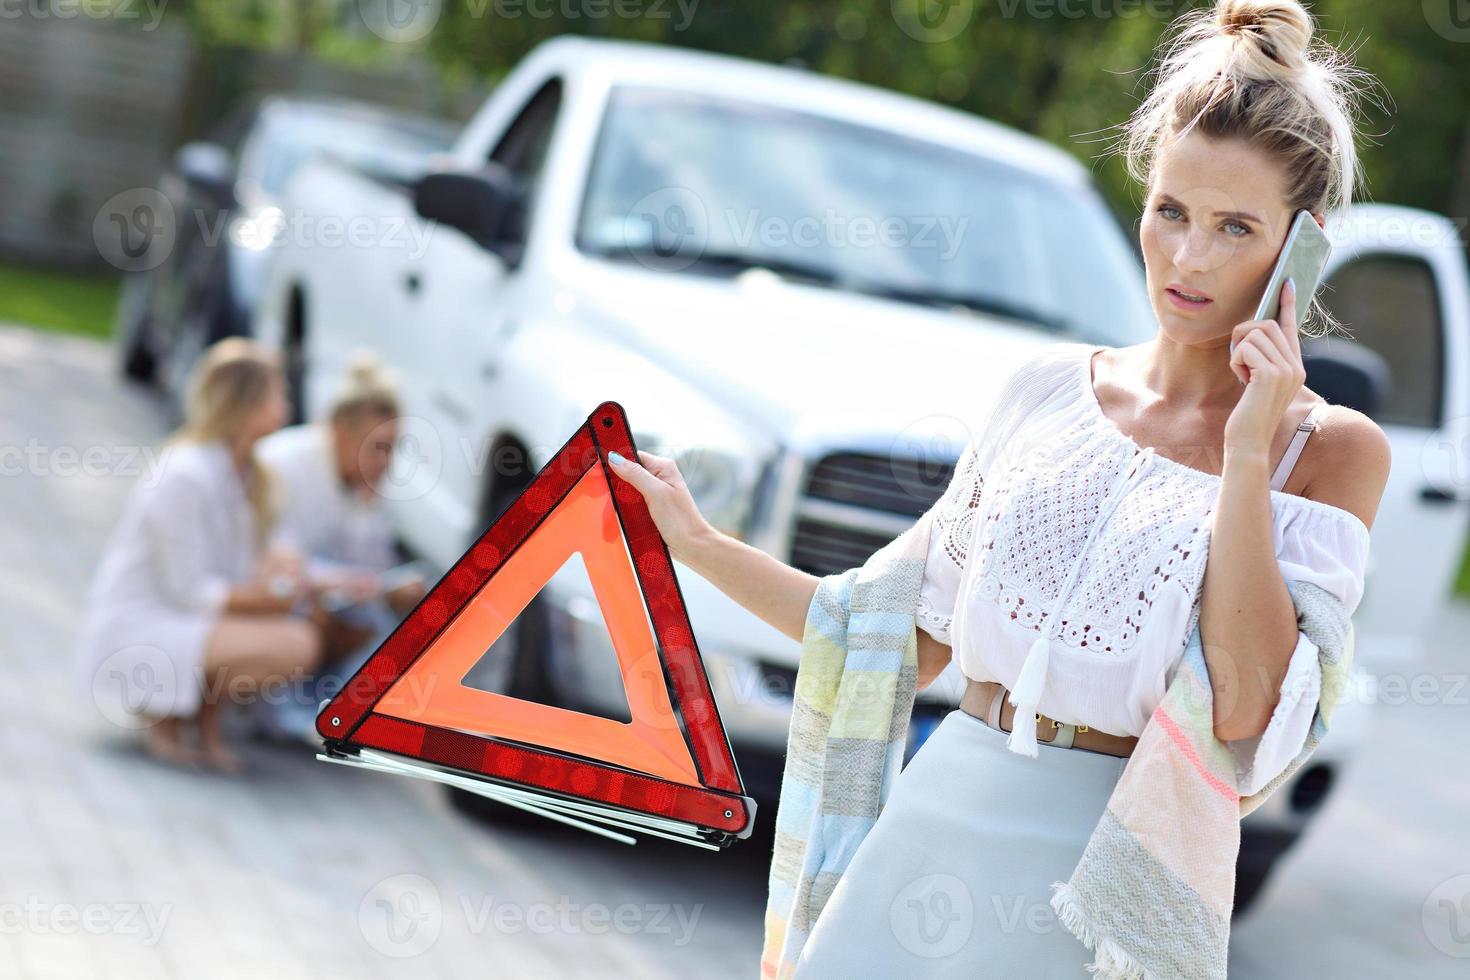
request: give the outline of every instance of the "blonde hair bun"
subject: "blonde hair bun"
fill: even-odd
[[[1218,0],[1214,5],[1189,9],[1177,16],[1158,40],[1153,85],[1124,125],[1118,142],[1128,174],[1151,194],[1157,160],[1165,150],[1195,130],[1211,140],[1241,140],[1281,166],[1288,213],[1304,210],[1324,216],[1346,210],[1366,185],[1357,147],[1357,118],[1360,99],[1381,83],[1353,64],[1349,55],[1315,36],[1313,17],[1299,0]],[[1317,297],[1310,307],[1329,330],[1336,323]],[[1311,316],[1302,324],[1304,335],[1314,335]]]
[[[1197,127],[1212,138],[1239,138],[1258,146],[1285,164],[1292,208],[1322,213],[1346,208],[1365,184],[1356,146],[1355,120],[1360,99],[1373,77],[1353,64],[1347,54],[1314,37],[1314,18],[1298,0],[1220,0],[1212,7],[1191,8],[1176,18],[1158,42],[1155,84],[1127,122],[1120,143],[1129,175],[1147,187],[1161,149]]]
[[[1242,71],[1246,76],[1261,78],[1284,78],[1299,73],[1309,66],[1308,54],[1313,36],[1313,22],[1307,11],[1297,2],[1278,0],[1220,0],[1215,9],[1215,25],[1220,35],[1242,48]]]
[[[375,351],[360,349],[350,355],[345,378],[336,395],[329,412],[331,419],[337,421],[345,417],[367,412],[379,416],[398,416],[401,412],[397,372],[386,366]]]

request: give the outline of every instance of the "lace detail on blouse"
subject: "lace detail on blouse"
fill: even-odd
[[[1075,562],[1082,564],[1062,606],[1056,638],[1072,648],[1103,656],[1123,656],[1136,644],[1163,589],[1180,589],[1187,598],[1194,597],[1202,578],[1209,534],[1207,517],[1216,495],[1201,483],[1177,480],[1166,470],[1149,468],[1133,483],[1126,506],[1101,515],[1104,501],[1132,453],[1082,430],[1065,439],[1036,447],[1012,470],[986,510],[978,542],[973,594],[995,605],[1017,625],[1038,633],[1049,632],[1048,614]],[[1100,519],[1092,546],[1083,551],[1086,539]]]
[[[944,493],[931,509],[933,544],[930,551],[938,551],[931,560],[943,563],[943,568],[928,568],[927,574],[940,580],[957,580],[966,563],[968,546],[972,538],[977,508],[984,489],[984,481],[976,445],[972,440],[957,463],[953,476]],[[953,620],[953,602],[942,608],[938,607],[929,593],[921,592],[915,612],[921,625],[942,642],[948,643]]]
[[[1059,720],[1121,735],[1141,735],[1179,667],[1181,654],[1198,624],[1204,572],[1221,477],[1177,462],[1135,442],[1103,413],[1090,383],[1090,358],[1096,346],[1066,342],[1044,347],[1015,368],[994,397],[944,494],[921,520],[932,522],[930,544],[915,617],[917,625],[954,649],[954,659],[964,676],[1005,684],[1019,717],[1034,709]],[[1271,489],[1274,552],[1284,580],[1313,582],[1339,598],[1350,616],[1363,597],[1370,535],[1362,521],[1344,509]],[[1299,751],[1319,700],[1311,685],[1317,652],[1310,642],[1299,640],[1276,713],[1262,737],[1233,744],[1242,786],[1265,786]],[[1011,750],[1035,758],[1034,727],[1018,726],[1006,741]]]

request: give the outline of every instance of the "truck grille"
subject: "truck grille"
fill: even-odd
[[[823,576],[861,565],[875,552],[903,532],[937,500],[950,481],[955,463],[852,452],[830,453],[812,465],[796,509],[790,564],[811,574]]]

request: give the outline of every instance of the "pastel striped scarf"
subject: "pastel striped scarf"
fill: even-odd
[[[1324,737],[1351,667],[1354,634],[1341,601],[1315,584],[1288,580],[1301,631],[1318,646],[1322,677],[1320,701],[1303,748],[1279,775],[1251,796],[1240,796],[1232,749],[1214,737],[1212,694],[1197,626],[1190,638],[1180,667],[1146,726],[1069,881],[1052,883],[1051,903],[1064,927],[1096,954],[1088,971],[1108,980],[1161,980],[1165,978],[1225,978],[1241,820],[1293,775]],[[791,976],[808,935],[863,838],[876,821],[900,770],[916,691],[917,635],[913,617],[928,550],[930,522],[921,519],[858,567],[821,578],[805,622],[785,764],[778,805],[761,962],[762,978],[780,980]]]

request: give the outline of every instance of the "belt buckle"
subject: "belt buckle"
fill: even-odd
[[[1054,719],[1048,719],[1051,723],[1053,730],[1053,737],[1046,744],[1062,748],[1072,748],[1075,738],[1076,726],[1062,723]]]
[[[1047,744],[1067,748],[1073,747],[1076,734],[1089,731],[1089,726],[1063,723],[1055,719],[1048,718],[1054,733],[1050,740],[1043,740]],[[1042,714],[1035,712],[1036,720],[1038,724],[1042,721]]]
[[[1051,724],[1053,735],[1050,740],[1042,739],[1038,732],[1038,741],[1056,747],[1073,748],[1076,734],[1090,731],[1090,726],[1065,724],[1053,719],[1047,719]],[[1002,730],[999,725],[999,712],[994,710],[998,702],[1002,708],[1009,692],[1003,685],[998,685],[990,710],[985,715],[995,715],[997,730]],[[1034,712],[1033,724],[1041,728],[1042,715],[1038,712]],[[1012,728],[1016,727],[1014,718],[1012,718]]]

